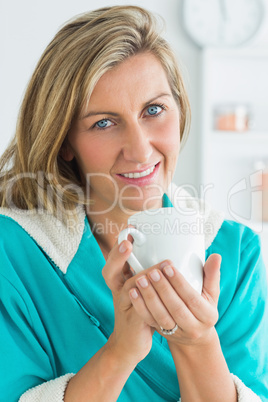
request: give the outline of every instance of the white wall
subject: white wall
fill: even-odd
[[[143,6],[161,15],[166,20],[166,36],[173,46],[179,60],[184,65],[183,69],[194,115],[191,134],[187,144],[180,157],[175,179],[176,183],[188,183],[197,184],[198,176],[198,131],[197,98],[199,93],[198,88],[198,67],[200,51],[190,40],[183,30],[181,13],[182,5],[182,0],[138,0],[134,1],[122,0],[98,0],[98,2],[91,0],[48,0],[44,1],[36,0],[18,0],[8,1],[0,0],[0,52],[1,56],[0,69],[0,152],[1,155],[14,133],[18,110],[26,85],[42,52],[62,24],[75,15],[93,9],[109,5],[132,4]]]

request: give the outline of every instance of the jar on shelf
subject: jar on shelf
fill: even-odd
[[[234,105],[231,104],[227,105],[217,105],[214,109],[214,129],[222,131],[229,131],[244,132],[249,130],[250,122],[250,111],[248,105],[240,104],[236,104]]]

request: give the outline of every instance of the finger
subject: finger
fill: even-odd
[[[205,264],[204,269],[204,275],[203,290],[204,296],[208,298],[212,298],[215,303],[217,304],[219,296],[220,290],[220,269],[222,257],[218,254],[213,254],[211,255],[210,255]]]
[[[148,310],[158,325],[158,330],[160,326],[161,327],[166,329],[170,329],[174,328],[175,324],[176,324],[173,318],[168,309],[163,302],[161,298],[146,275],[139,278],[136,282],[138,288],[141,294],[145,304]],[[151,275],[157,275],[155,274],[161,271],[155,269],[151,271]],[[171,286],[168,284],[169,287],[171,291]]]
[[[127,260],[132,250],[132,244],[127,240],[125,240],[119,244],[116,243],[112,249],[109,254],[105,265],[102,271],[103,276],[107,285],[113,292],[121,289],[125,281],[122,272],[127,272]]]
[[[124,275],[128,276],[129,274],[129,278],[127,279],[125,285],[124,283],[125,298],[129,298],[128,294],[129,290],[133,287],[136,287],[136,281],[142,276],[146,275],[151,271],[155,269],[163,269],[161,268],[167,265],[172,263],[171,262],[170,260],[165,260],[153,266],[148,268],[137,274],[136,275],[134,271],[131,267],[127,266],[124,267]]]
[[[163,274],[160,270],[152,270],[149,274],[150,281],[154,289],[157,293],[162,303],[165,307],[172,319],[173,326],[165,327],[161,323],[160,326],[166,329],[174,328],[175,324],[176,324],[183,330],[187,332],[189,331],[197,325],[198,325],[196,318],[185,303],[166,277]],[[155,318],[158,316],[152,311]]]
[[[149,311],[138,289],[136,288],[131,288],[129,292],[129,297],[132,305],[137,313],[143,320],[146,324],[152,327],[156,327],[157,325],[153,317]]]
[[[138,274],[134,275],[128,279],[126,281],[123,286],[122,291],[120,297],[120,302],[122,306],[123,310],[129,308],[129,292],[131,288],[133,288],[137,287],[136,283],[138,279],[147,274],[151,271],[155,269],[162,269],[160,268],[167,265],[172,262],[170,260],[166,260],[164,261],[159,263],[143,271]]]
[[[163,272],[166,278],[170,283],[185,305],[186,307],[199,322],[210,326],[215,325],[218,317],[217,309],[214,302],[209,304],[208,300],[198,293],[189,283],[180,272],[173,267],[169,266],[164,268]],[[185,315],[185,320],[187,317],[183,309],[180,307],[181,311],[180,315]],[[194,325],[194,321],[191,320],[191,324],[189,325]],[[173,318],[177,319],[176,316]],[[197,324],[195,320],[195,325]]]

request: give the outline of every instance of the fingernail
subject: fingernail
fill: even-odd
[[[121,245],[120,243],[119,252],[123,254],[124,253],[125,253],[127,249],[124,243],[122,241]]]
[[[156,270],[152,270],[154,271],[150,272],[150,276],[153,281],[158,282],[160,279],[161,278],[159,272]]]
[[[170,266],[166,266],[164,270],[165,274],[169,277],[173,277],[174,275],[174,271],[172,267]]]
[[[137,293],[136,289],[131,289],[130,291],[130,295],[133,299],[137,299],[138,297],[138,291]]]
[[[165,261],[161,263],[160,268],[162,269],[169,265],[170,264],[166,261]]]
[[[145,276],[143,277],[141,277],[138,281],[139,285],[143,288],[149,287],[148,286],[148,282]]]

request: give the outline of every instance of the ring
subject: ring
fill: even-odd
[[[167,330],[163,328],[160,326],[160,331],[165,335],[172,335],[177,331],[178,327],[177,323],[174,328],[169,330]]]

